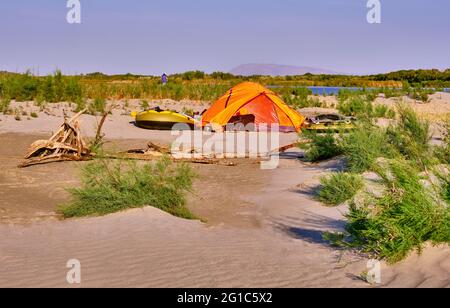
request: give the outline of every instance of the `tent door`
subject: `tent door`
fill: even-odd
[[[229,130],[236,131],[255,131],[256,129],[255,123],[256,119],[255,115],[251,114],[247,115],[237,115],[232,117],[229,122],[226,128],[227,131],[231,131]]]

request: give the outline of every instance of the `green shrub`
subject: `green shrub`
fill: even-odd
[[[342,137],[339,143],[341,149],[347,160],[347,164],[349,171],[356,173],[361,173],[371,169],[377,158],[382,157],[386,157],[390,158],[395,156],[396,152],[392,146],[387,141],[387,137],[385,132],[383,129],[369,125],[360,125],[355,129]]]
[[[396,114],[395,110],[394,110],[390,108],[389,109],[386,115],[387,120],[388,119],[394,119],[396,118]]]
[[[106,110],[106,100],[102,98],[98,97],[94,99],[94,100],[89,106],[89,112],[92,114],[101,113],[103,114]]]
[[[39,93],[38,94],[35,99],[35,105],[39,107],[41,108],[39,109],[43,109],[45,105],[45,98],[43,94]]]
[[[63,76],[60,71],[56,71],[54,74],[44,77],[33,76],[29,71],[24,74],[11,74],[1,80],[0,79],[1,84],[0,95],[9,97],[18,101],[30,101],[32,100],[52,102],[68,101],[72,102],[83,96],[83,88],[79,81],[79,77]]]
[[[448,207],[450,207],[450,169],[448,164],[445,168],[433,168],[432,173],[437,178],[440,183],[440,185],[437,189],[439,193],[442,198],[447,204]],[[435,183],[434,188],[436,188],[436,184]]]
[[[82,184],[80,188],[72,188],[68,189],[73,199],[71,203],[62,207],[60,212],[67,218],[72,217],[93,216],[104,215],[132,208],[138,208],[146,206],[153,206],[169,213],[183,218],[194,219],[194,215],[185,207],[186,199],[185,194],[191,189],[194,176],[192,169],[188,165],[171,163],[169,159],[164,158],[153,164],[140,165],[134,162],[125,163],[121,161],[114,162],[99,160],[90,163],[83,167],[81,176]]]
[[[318,99],[310,99],[309,96],[312,95],[312,90],[305,87],[300,87],[296,88],[281,88],[276,90],[278,94],[280,94],[285,102],[290,106],[295,109],[299,109],[311,107],[322,107],[322,105]]]
[[[333,158],[342,154],[342,150],[338,145],[335,136],[334,132],[328,131],[327,133],[321,134],[314,132],[304,132],[302,137],[305,138],[310,139],[310,143],[300,147],[306,150],[305,155],[308,161],[316,162],[328,159]]]
[[[0,100],[0,113],[6,113],[8,111],[10,104],[11,101],[10,97],[6,96]]]
[[[318,98],[308,98],[304,99],[300,97],[293,97],[289,96],[287,97],[283,97],[284,101],[291,107],[294,109],[313,108],[325,108],[327,107],[324,102],[323,104]]]
[[[409,93],[410,98],[426,103],[429,101],[429,95],[433,94],[434,92],[434,90],[425,89],[421,88],[417,88],[419,89],[411,89]]]
[[[376,105],[374,109],[374,117],[377,118],[387,118],[388,113],[389,111],[389,107],[385,105],[379,104],[381,105]]]
[[[399,121],[395,124],[386,129],[381,128],[373,125],[368,122],[363,121],[354,129],[345,134],[340,134],[337,138],[331,131],[325,134],[321,134],[305,132],[303,137],[311,139],[311,144],[301,146],[306,150],[306,158],[314,162],[334,157],[341,154],[346,155],[348,170],[354,173],[361,173],[371,169],[377,158],[394,158],[401,155],[408,160],[413,160],[420,164],[424,169],[426,165],[434,164],[438,158],[442,162],[446,162],[448,158],[448,144],[443,147],[430,147],[430,139],[429,126],[428,122],[420,120],[416,113],[411,108],[403,106],[398,107],[399,117]]]
[[[343,101],[339,102],[338,106],[338,110],[344,115],[349,116],[372,117],[373,109],[372,103],[363,96],[355,96]]]
[[[403,104],[398,104],[397,111],[399,118],[397,125],[392,125],[388,128],[387,133],[389,143],[396,147],[396,148],[406,159],[415,161],[423,166],[429,163],[432,155],[430,149],[430,142],[431,138],[429,121],[421,120],[415,111],[410,107]]]
[[[381,93],[383,93],[384,94],[386,98],[401,97],[405,95],[406,95],[407,92],[406,92],[401,89],[387,88],[383,88],[382,90],[381,88]]]
[[[46,78],[42,81],[40,92],[44,99],[42,100],[50,103],[52,102],[56,102],[57,99],[56,98],[54,89],[53,84],[53,76],[49,75],[51,76],[44,77]]]
[[[450,164],[450,120],[447,120],[444,125],[445,125],[445,129],[446,131],[444,133],[443,144],[434,147],[433,150],[433,156],[441,163],[446,164]]]
[[[211,75],[212,78],[214,79],[227,80],[231,80],[235,78],[235,76],[229,73],[219,72],[213,72]]]
[[[443,196],[447,203],[450,205],[450,182],[447,176],[447,179],[446,184],[444,188],[446,188],[443,191]]]
[[[318,199],[325,204],[334,206],[339,205],[347,201],[352,199],[363,187],[363,180],[361,176],[356,174],[348,173],[336,173],[331,175],[322,177],[321,180],[321,185],[322,187],[318,195]]]
[[[421,183],[421,179],[418,175],[418,170],[413,168],[407,161],[389,161],[388,167],[381,167],[377,169],[386,189],[385,194],[381,197],[372,195],[367,197],[361,204],[352,203],[347,217],[348,222],[344,236],[324,237],[330,240],[334,240],[334,244],[358,248],[372,257],[386,260],[391,263],[400,262],[414,249],[421,251],[424,242],[430,241],[436,244],[450,242],[450,208],[436,201],[435,196]]]
[[[141,108],[144,110],[148,110],[150,106],[148,101],[146,100],[142,100],[141,104]]]
[[[184,97],[184,91],[182,86],[180,85],[176,85],[174,88],[173,99],[177,101],[181,101]]]
[[[35,112],[31,112],[30,115],[32,118],[38,118],[38,114]]]
[[[63,88],[64,93],[63,98],[64,101],[73,102],[75,103],[83,98],[83,90],[81,85],[77,77],[66,77],[65,84]]]
[[[338,98],[339,102],[343,102],[347,101],[350,97],[354,96],[354,93],[356,92],[353,92],[347,89],[340,89],[338,94]]]
[[[437,146],[434,147],[432,156],[439,162],[443,164],[450,164],[450,147],[447,143],[447,145]]]
[[[79,112],[85,109],[86,109],[87,105],[86,101],[84,99],[80,98],[79,98],[75,101],[76,107],[74,111],[77,112]]]
[[[61,71],[57,70],[53,76],[52,83],[54,98],[53,102],[61,102],[64,100],[65,96],[65,86],[63,78]]]
[[[8,97],[17,101],[26,101],[33,100],[35,94],[39,86],[38,81],[28,70],[25,74],[16,74],[10,75],[5,78],[2,83],[1,96],[4,97]]]
[[[182,74],[182,79],[188,81],[190,81],[196,79],[204,79],[205,75],[205,73],[201,71],[189,71]]]

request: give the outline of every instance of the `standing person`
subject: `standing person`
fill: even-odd
[[[167,74],[164,73],[161,78],[163,86],[164,84],[165,86],[168,82],[168,78]]]

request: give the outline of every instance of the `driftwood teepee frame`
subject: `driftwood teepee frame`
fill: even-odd
[[[38,140],[31,145],[25,157],[26,161],[19,165],[19,167],[27,167],[33,165],[40,164],[63,161],[81,161],[90,160],[92,157],[91,153],[82,137],[80,130],[79,117],[87,110],[82,110],[69,120],[65,120],[64,124],[60,128],[49,140]]]

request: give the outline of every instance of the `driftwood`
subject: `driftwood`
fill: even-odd
[[[105,136],[106,135],[102,134],[102,129],[109,113],[108,111],[105,111],[103,115],[99,124],[98,125],[96,135],[94,140],[92,144],[92,148],[96,148],[102,145],[103,144],[103,140]]]
[[[148,161],[153,161],[161,159],[165,155],[157,152],[147,152],[146,154],[132,153],[122,153],[114,155],[108,155],[102,156],[102,158],[111,159],[133,160]],[[236,163],[228,160],[220,159],[198,158],[176,158],[172,156],[166,156],[174,162],[179,162],[196,164],[213,165],[236,166]]]
[[[152,142],[149,142],[147,145],[147,149],[135,149],[127,151],[126,153],[131,154],[149,154],[156,155],[160,154],[161,157],[163,154],[167,154],[167,155],[171,154],[171,152],[169,148],[164,146],[159,145]]]
[[[83,139],[80,131],[79,118],[86,110],[83,110],[70,119],[65,121],[58,131],[48,140],[38,140],[31,145],[25,157],[25,161],[18,166],[22,168],[33,165],[40,164],[63,161],[81,161],[90,160],[92,157],[91,153]]]
[[[236,166],[236,162],[226,158],[228,157],[232,157],[235,155],[231,153],[222,153],[218,156],[213,154],[209,154],[199,157],[195,157],[195,149],[187,150],[179,154],[187,154],[187,156],[191,155],[193,158],[180,158],[173,154],[169,148],[164,146],[159,145],[152,142],[148,142],[147,149],[135,149],[116,155],[109,155],[104,158],[117,159],[124,159],[148,161],[160,159],[162,156],[166,156],[173,161],[178,162],[185,162],[197,164],[210,164],[232,166]],[[300,143],[293,143],[274,150],[263,156],[268,157],[276,154],[285,152],[290,149],[296,147]],[[262,155],[255,155],[248,153],[246,155],[237,157],[239,159],[254,159],[259,160]]]
[[[114,155],[107,155],[103,158],[115,159],[138,160],[147,161],[151,161],[160,159],[164,156],[175,162],[183,162],[197,164],[210,164],[231,166],[235,166],[237,164],[229,160],[207,157],[196,157],[188,158],[178,157],[172,153],[169,147],[164,146],[149,142],[146,149],[134,149]],[[189,151],[184,154],[194,154],[194,150]]]
[[[298,141],[297,143],[294,143],[284,146],[270,152],[273,154],[283,153],[290,149],[297,147],[299,145]]]

